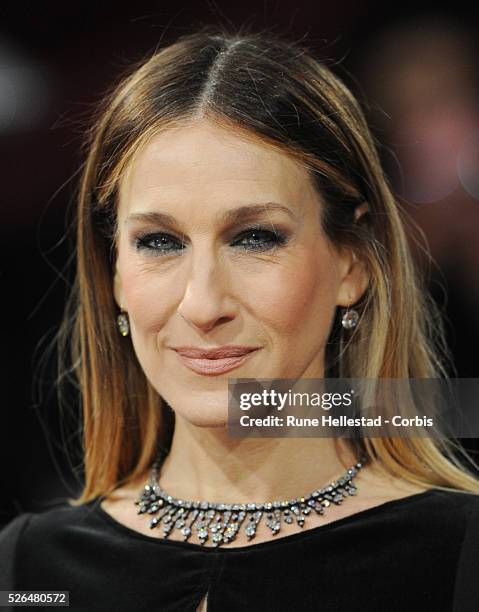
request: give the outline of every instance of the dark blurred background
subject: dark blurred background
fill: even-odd
[[[82,135],[103,92],[129,64],[149,55],[154,49],[203,24],[249,25],[252,29],[266,27],[307,43],[323,58],[336,63],[333,69],[360,98],[380,147],[380,153],[395,193],[427,236],[437,268],[433,268],[429,288],[445,311],[449,346],[453,354],[458,377],[478,377],[479,303],[479,106],[477,14],[458,2],[428,5],[398,3],[387,8],[384,2],[355,1],[317,2],[244,1],[240,3],[212,2],[148,2],[140,0],[128,6],[110,3],[13,3],[0,11],[1,247],[0,276],[2,291],[0,322],[4,358],[0,428],[0,526],[21,511],[41,509],[46,501],[77,493],[78,483],[61,449],[59,411],[53,387],[55,372],[52,362],[39,370],[39,360],[60,321],[71,272],[66,266],[72,247],[64,237],[69,222],[67,212],[74,199],[79,166],[82,161]],[[460,440],[472,452],[478,448],[478,440]],[[81,467],[74,459],[73,465],[81,478]],[[73,435],[75,428],[70,425],[66,435]]]

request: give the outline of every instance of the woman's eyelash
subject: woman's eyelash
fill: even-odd
[[[286,236],[278,230],[273,231],[260,226],[249,228],[240,232],[231,244],[245,250],[256,251],[254,252],[272,250],[282,245],[286,242]],[[137,237],[135,241],[135,246],[137,250],[145,250],[150,252],[155,255],[168,254],[177,251],[181,251],[184,247],[184,243],[172,235],[164,232],[156,232],[143,234]]]
[[[277,230],[273,231],[260,226],[255,227],[251,227],[241,232],[238,237],[243,237],[239,242],[239,247],[248,250],[270,250],[282,245],[286,242],[286,236],[281,232]],[[244,240],[244,237],[248,237],[251,241],[247,244],[241,244],[241,240]],[[257,242],[258,238],[263,236],[264,240],[263,242]],[[233,245],[238,244],[237,238]]]

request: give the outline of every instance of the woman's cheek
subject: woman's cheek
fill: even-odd
[[[131,324],[139,332],[145,332],[150,329],[155,330],[161,327],[164,316],[168,308],[168,297],[171,292],[171,284],[169,289],[157,274],[131,267],[130,269],[127,268],[122,276],[123,280],[123,290]]]
[[[245,293],[249,298],[252,311],[271,328],[288,335],[304,330],[308,335],[311,331],[308,326],[308,322],[318,330],[318,325],[326,326],[330,320],[331,312],[334,308],[334,281],[330,268],[326,265],[319,266],[317,261],[305,260],[302,264],[291,267],[276,268],[271,274],[257,277],[254,284],[249,283]]]

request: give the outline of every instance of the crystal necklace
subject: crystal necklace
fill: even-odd
[[[366,457],[361,457],[359,461],[348,469],[341,477],[325,486],[306,495],[288,500],[279,500],[263,503],[232,504],[203,501],[188,501],[176,498],[170,495],[159,486],[158,477],[161,460],[157,459],[152,465],[149,481],[134,504],[139,506],[138,514],[147,513],[154,516],[150,521],[150,528],[155,528],[162,522],[164,538],[167,538],[173,529],[179,530],[185,542],[195,531],[202,546],[209,538],[214,547],[233,542],[244,525],[244,532],[249,540],[254,539],[260,521],[266,516],[266,525],[274,536],[280,531],[282,523],[290,524],[295,522],[302,528],[307,515],[313,510],[320,515],[324,514],[324,510],[332,504],[340,505],[348,496],[356,494],[357,488],[353,480],[366,461]]]

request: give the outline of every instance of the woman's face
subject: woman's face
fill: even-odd
[[[201,121],[158,134],[141,150],[121,182],[119,193],[117,259],[115,278],[115,301],[129,314],[131,339],[138,359],[149,381],[176,413],[199,426],[222,426],[227,422],[228,378],[318,378],[324,375],[325,346],[337,305],[348,305],[357,300],[366,286],[363,272],[352,260],[350,253],[337,253],[320,228],[321,200],[313,188],[306,170],[292,158],[257,141],[248,141],[220,125]],[[256,349],[239,359],[203,360],[183,358],[174,347],[215,348],[226,345],[240,345]]]

